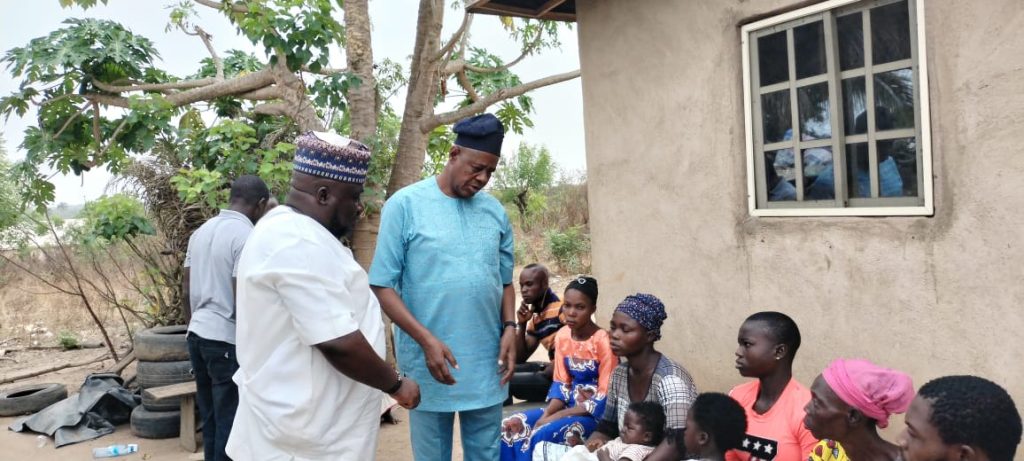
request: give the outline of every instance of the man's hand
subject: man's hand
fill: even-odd
[[[504,385],[511,379],[514,373],[516,361],[516,343],[515,332],[510,328],[504,328],[501,338],[498,360],[498,373],[502,375],[501,384]]]
[[[417,382],[407,377],[403,378],[398,391],[391,396],[393,397],[401,407],[408,409],[414,409],[419,405],[421,396],[419,387]]]
[[[432,337],[423,346],[424,354],[427,367],[434,379],[443,384],[450,385],[454,385],[456,382],[449,369],[449,364],[456,369],[459,369],[456,359],[446,344]]]
[[[598,449],[605,445],[609,439],[603,434],[598,432],[594,432],[586,442],[586,446],[589,451],[593,452]]]
[[[529,305],[524,301],[523,301],[519,307],[516,312],[517,319],[517,323],[521,325],[528,322],[532,316],[532,311]]]

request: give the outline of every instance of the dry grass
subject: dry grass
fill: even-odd
[[[101,335],[80,298],[59,291],[49,284],[70,287],[56,261],[49,260],[39,252],[32,255],[11,256],[21,265],[39,277],[33,276],[5,261],[0,261],[0,341],[6,341],[0,348],[13,345],[32,346],[56,346],[60,332],[72,333],[80,342],[96,342],[101,340]],[[110,287],[119,297],[120,302],[138,309],[144,309],[144,300],[117,274],[118,270],[110,263],[97,266],[103,275],[85,258],[76,257],[76,268],[81,271],[82,278],[96,282],[104,278],[109,279]],[[99,319],[107,329],[116,344],[130,339],[118,309],[94,291],[89,290],[88,297]],[[126,313],[127,323],[133,331],[143,326],[143,321]],[[124,270],[139,271],[141,266],[129,260],[119,262]]]

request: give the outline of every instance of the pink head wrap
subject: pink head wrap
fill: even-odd
[[[868,417],[874,419],[881,428],[887,427],[890,415],[906,411],[915,395],[911,378],[905,373],[876,365],[866,360],[854,359],[835,359],[822,373],[823,378],[831,388],[844,402],[860,411]]]

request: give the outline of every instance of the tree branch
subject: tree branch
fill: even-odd
[[[349,70],[346,68],[323,68],[319,71],[313,72],[315,71],[310,70],[308,66],[304,65],[300,69],[305,72],[326,76],[329,76],[341,73],[347,72]]]
[[[73,115],[67,120],[53,137],[56,138],[60,136],[71,123],[73,121],[91,106],[91,104],[85,104]]]
[[[475,66],[471,64],[465,63],[464,67],[468,70],[479,73],[495,73],[505,71],[519,63],[529,55],[540,45],[542,36],[539,31],[536,39],[524,48],[520,56],[513,61],[497,67],[485,67]]]
[[[225,3],[209,0],[195,0],[196,3],[212,8],[220,10],[225,10]],[[246,13],[250,10],[244,5],[237,3],[228,3],[231,12],[240,13]]]
[[[113,93],[117,93],[143,91],[187,90],[209,85],[217,82],[217,78],[205,78],[201,79],[155,84],[138,84],[118,86],[102,82],[94,79],[92,82],[94,86],[106,92]]]
[[[466,13],[460,26],[456,31],[435,56],[435,59],[438,60],[446,58],[454,48],[456,43],[460,43],[469,26],[472,21],[472,16],[470,13]]]
[[[209,100],[218,97],[249,92],[262,88],[274,83],[274,77],[268,67],[262,70],[229,79],[167,96],[166,100],[174,106],[178,107],[196,102]]]
[[[280,116],[287,116],[289,112],[286,104],[282,103],[264,103],[266,104],[261,104],[254,107],[253,112],[257,114]]]
[[[194,32],[190,34],[185,30],[186,34],[198,36],[201,39],[211,55],[215,68],[217,80],[224,80],[224,65],[222,60],[218,55],[212,44],[211,39],[212,36],[199,26],[197,25],[193,27]]]
[[[475,101],[469,105],[453,111],[434,115],[421,121],[419,129],[426,134],[438,126],[452,123],[466,117],[480,112],[495,103],[521,95],[532,90],[580,77],[579,69],[569,72],[550,76],[513,87],[500,89]]]
[[[280,99],[283,96],[280,90],[276,85],[271,85],[266,87],[238,95],[239,99],[253,100],[251,101]]]
[[[460,86],[467,92],[467,96],[474,102],[480,99],[479,95],[473,86],[469,79],[464,70],[457,72],[457,80]]]
[[[96,141],[97,149],[97,155],[99,152],[99,147],[101,144],[101,132],[100,125],[101,113],[99,104],[93,101],[92,105],[93,109],[93,118],[92,122],[93,135]]]
[[[95,103],[124,108],[130,108],[129,100],[124,97],[103,94],[93,93],[87,93],[82,95],[91,102]]]
[[[129,117],[124,117],[120,124],[116,127],[114,131],[110,137],[110,140],[104,148],[100,151],[97,154],[94,158],[98,160],[111,148],[115,141],[117,136],[118,136],[127,123]],[[97,145],[99,145],[101,141],[99,137],[96,137]],[[96,160],[95,159],[89,167],[95,166]],[[95,120],[99,119],[98,114]]]

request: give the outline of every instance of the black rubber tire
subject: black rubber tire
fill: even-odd
[[[32,414],[68,397],[66,385],[53,383],[43,383],[13,387],[0,393],[0,416],[11,416]]]
[[[147,411],[156,412],[179,411],[180,407],[181,397],[177,397],[159,400],[149,398],[147,394],[143,391],[142,396],[142,406],[146,408]]]
[[[159,412],[149,411],[141,405],[132,410],[130,421],[131,433],[138,437],[150,439],[164,439],[178,437],[180,432],[180,411],[165,411]]]
[[[185,382],[195,380],[190,370],[192,369],[191,362],[187,361],[161,362],[139,361],[137,367],[137,383],[142,389],[146,389]]]
[[[172,326],[154,327],[137,333],[134,340],[134,350],[136,359],[140,361],[167,362],[189,360],[189,353],[186,339],[187,325],[174,325]]]

